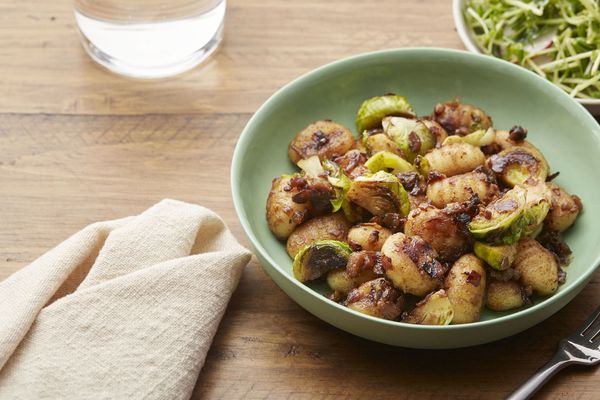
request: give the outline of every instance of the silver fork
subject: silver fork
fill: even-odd
[[[542,367],[538,371],[507,398],[507,400],[524,400],[529,398],[556,373],[568,365],[577,364],[592,366],[600,363],[600,307],[598,307],[586,321],[572,334],[566,338],[560,341],[558,349],[553,358]]]

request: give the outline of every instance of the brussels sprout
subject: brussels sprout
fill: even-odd
[[[366,100],[362,103],[357,112],[356,119],[357,129],[359,133],[363,131],[380,127],[384,117],[389,116],[398,116],[415,117],[415,112],[405,97],[393,94],[389,94],[382,96],[374,97]]]
[[[304,175],[313,178],[323,178],[325,175],[325,171],[318,156],[311,156],[311,157],[304,159],[299,160],[297,164],[299,168],[303,171]]]
[[[520,146],[516,146],[502,151],[499,153],[491,156],[488,160],[488,167],[507,185],[511,187],[520,184],[536,181],[544,182],[547,177],[549,169],[548,163],[540,152],[534,149]]]
[[[417,304],[407,317],[403,319],[403,322],[415,324],[428,325],[448,325],[451,323],[454,316],[454,311],[445,290],[441,289],[430,294]]]
[[[351,181],[343,172],[343,171],[335,162],[328,160],[321,162],[317,155],[309,158],[300,160],[297,165],[301,168],[304,175],[305,176],[316,181],[327,179],[333,190],[334,194],[330,200],[331,206],[331,212],[335,213],[341,209],[347,201],[345,197],[346,193],[350,186]]]
[[[396,319],[401,314],[404,302],[401,292],[392,285],[393,284],[384,278],[378,278],[361,284],[358,288],[352,290],[349,294],[346,303],[349,308],[362,313],[373,316],[390,320]]]
[[[476,255],[487,263],[491,267],[497,270],[506,270],[512,265],[516,257],[517,249],[516,244],[500,245],[496,245],[496,246],[481,242],[475,242],[474,247],[474,251]]]
[[[435,138],[427,127],[422,121],[418,120],[399,117],[394,117],[389,120],[390,122],[385,132],[399,147],[408,161],[413,162],[417,155],[423,155],[436,146]]]
[[[351,185],[351,180],[345,175],[343,171],[336,163],[329,160],[325,160],[322,165],[323,169],[323,173],[327,178],[328,182],[333,186],[335,193],[335,197],[331,200],[332,212],[336,212],[341,209],[343,210],[349,220],[352,221],[348,216],[346,211],[348,206],[346,196],[347,192]]]
[[[422,121],[426,126],[429,130],[434,138],[436,143],[436,147],[440,147],[444,141],[448,136],[446,131],[440,124],[433,120],[429,119],[422,119]]]
[[[515,243],[521,236],[523,228],[524,220],[523,216],[526,202],[526,191],[522,186],[517,186],[510,190],[500,198],[489,203],[469,224],[469,230],[476,239],[484,240],[488,242],[501,242],[507,244]]]
[[[371,156],[366,162],[365,166],[374,173],[383,170],[390,170],[394,174],[406,172],[416,171],[416,168],[410,163],[392,152],[386,151],[381,151]]]
[[[307,282],[318,278],[333,269],[345,267],[349,256],[352,250],[346,243],[333,240],[321,240],[304,247],[296,254],[293,264],[293,271],[295,278],[301,282]]]
[[[363,134],[362,142],[368,153],[371,155],[381,151],[388,151],[402,157],[404,154],[395,142],[391,139],[383,132],[370,135],[366,130]]]
[[[544,182],[538,182],[534,185],[530,186],[526,186],[526,203],[524,211],[524,218],[523,237],[534,237],[541,231],[544,220],[548,214],[551,204],[552,193],[551,192]]]
[[[427,177],[430,171],[431,172],[432,171],[431,166],[429,162],[426,158],[421,156],[417,156],[414,161],[414,164],[416,168],[420,175]]]
[[[358,177],[352,182],[347,194],[347,198],[352,202],[364,208],[374,215],[383,215],[387,213],[399,213],[406,216],[410,210],[410,206],[407,193],[396,176],[383,171],[380,171],[370,176],[362,176]]]
[[[479,147],[490,145],[495,142],[496,136],[495,129],[490,127],[486,130],[479,130],[464,136],[455,135],[447,137],[444,141],[442,145],[443,146],[450,144],[459,143],[467,143]]]

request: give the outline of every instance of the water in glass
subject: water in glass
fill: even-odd
[[[92,58],[113,72],[139,78],[154,78],[170,76],[186,71],[203,61],[217,46],[221,40],[226,4],[226,0],[75,0],[75,17],[81,34],[83,45]]]

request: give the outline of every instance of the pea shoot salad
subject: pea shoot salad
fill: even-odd
[[[502,58],[525,67],[548,79],[574,97],[584,99],[600,99],[600,0],[467,0],[464,13],[467,24],[470,28],[475,40],[484,53]]]

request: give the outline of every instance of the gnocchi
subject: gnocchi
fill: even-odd
[[[343,155],[354,147],[354,138],[352,132],[345,127],[330,120],[324,120],[312,123],[299,132],[289,145],[288,152],[289,158],[295,163],[302,159],[306,159],[312,156],[316,155],[321,159],[328,159],[337,156]]]
[[[448,178],[444,178],[431,181],[427,187],[426,193],[427,197],[435,207],[442,208],[448,204],[453,203],[461,203],[468,200],[476,194],[482,203],[486,204],[493,200],[499,196],[499,188],[495,181],[490,175],[480,171],[472,171],[462,174],[453,176]]]
[[[379,251],[385,242],[392,234],[391,230],[373,222],[374,223],[363,223],[353,226],[348,233],[348,242],[353,249],[356,250]]]
[[[355,139],[350,129],[330,120],[315,121],[297,133],[288,148],[288,156],[302,171],[291,175],[283,175],[273,180],[267,199],[266,218],[268,226],[278,240],[286,241],[286,250],[293,260],[292,272],[299,281],[309,285],[314,281],[324,281],[331,291],[329,298],[355,311],[372,316],[406,323],[431,325],[464,324],[479,321],[483,310],[506,311],[528,306],[534,297],[546,297],[556,293],[565,278],[571,252],[560,234],[573,226],[583,207],[581,199],[551,181],[549,164],[540,150],[527,140],[528,130],[517,125],[508,130],[495,129],[489,115],[474,105],[463,104],[457,99],[436,105],[431,116],[419,118],[404,96],[390,94],[365,100],[355,117],[360,140]]]
[[[426,164],[426,168],[429,172],[434,171],[448,177],[468,172],[484,164],[486,160],[484,155],[480,148],[467,143],[454,143],[434,149],[425,155],[424,158]]]
[[[319,240],[328,240],[346,241],[351,224],[346,219],[342,213],[335,213],[310,219],[297,227],[288,237],[286,245],[286,249],[289,255],[293,258],[302,248]]]

